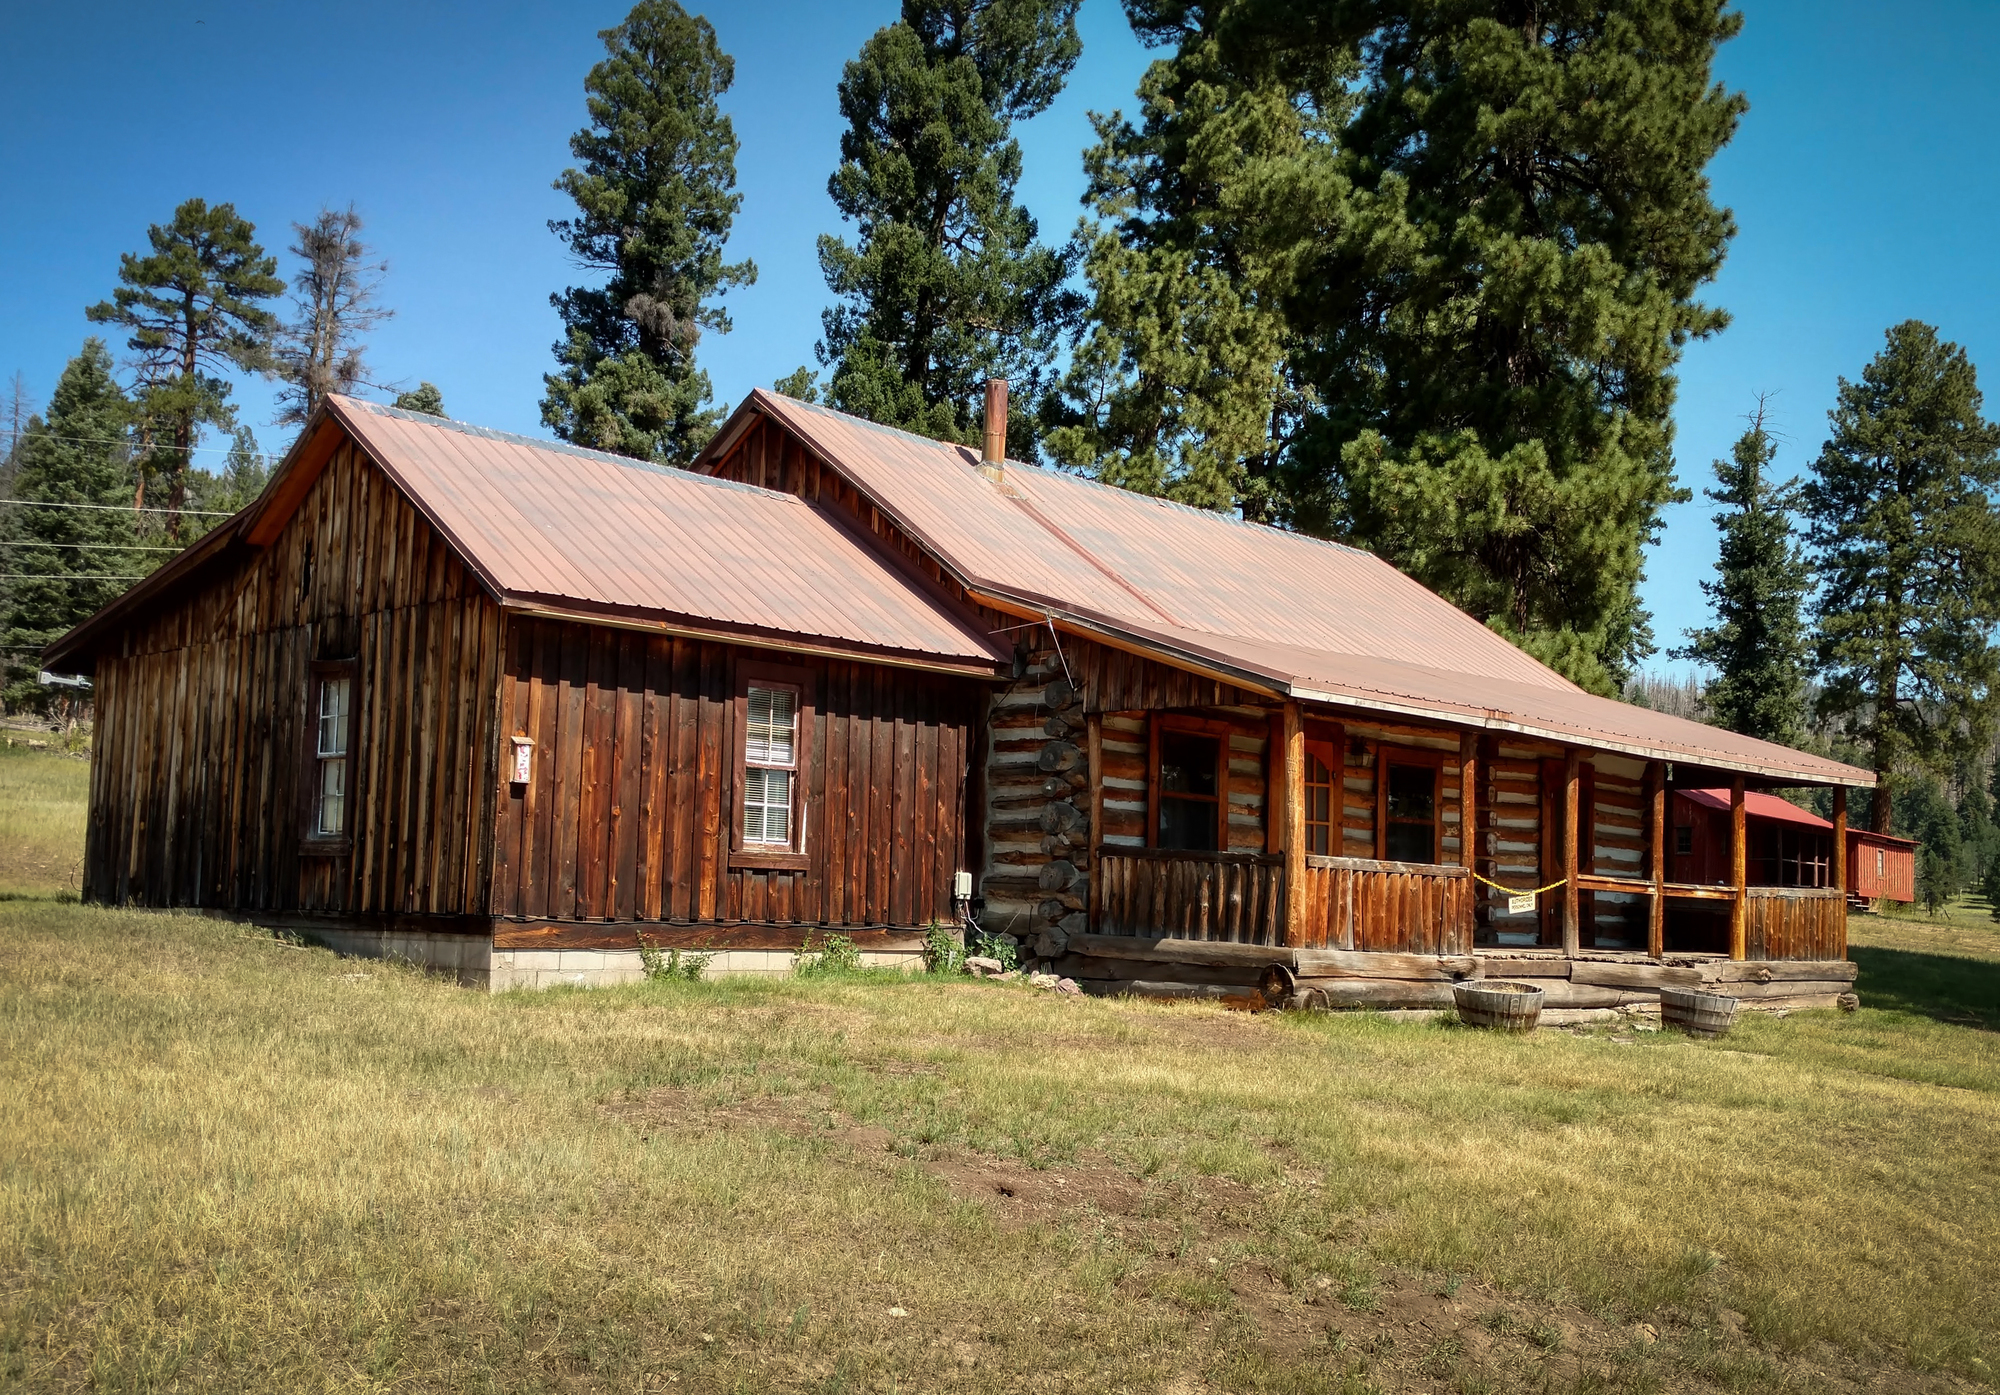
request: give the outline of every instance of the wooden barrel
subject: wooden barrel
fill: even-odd
[[[1677,987],[1661,987],[1660,994],[1662,1020],[1665,1025],[1676,1027],[1694,1036],[1719,1037],[1729,1032],[1740,1004],[1737,998]]]
[[[1453,984],[1453,997],[1461,1021],[1470,1026],[1520,1032],[1532,1031],[1536,1027],[1545,996],[1543,988],[1529,984],[1483,980]]]

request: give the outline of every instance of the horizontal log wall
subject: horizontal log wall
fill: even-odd
[[[1644,761],[1600,753],[1586,759],[1592,820],[1587,860],[1583,870],[1606,876],[1637,879],[1650,879]],[[1582,895],[1580,937],[1583,946],[1605,949],[1646,949],[1651,897],[1593,890]]]
[[[232,547],[124,633],[115,652],[98,656],[95,681],[98,711],[83,892],[91,900],[256,911],[460,914],[484,908],[490,854],[500,622],[498,608],[396,487],[353,446],[341,444],[279,538],[263,549]],[[329,856],[302,850],[312,662],[355,659],[348,783],[349,851]]]
[[[813,718],[809,768],[804,772],[807,867],[797,871],[731,865],[731,841],[739,814],[736,784],[736,662],[770,658],[710,642],[642,635],[565,622],[517,619],[511,630],[500,698],[508,730],[535,738],[533,780],[507,788],[497,823],[493,913],[536,920],[920,926],[932,919],[955,921],[951,879],[962,864],[968,748],[982,685],[833,659],[797,660],[811,675]]]
[[[1546,752],[1537,747],[1488,740],[1484,746],[1479,769],[1480,789],[1477,803],[1481,833],[1475,870],[1491,881],[1513,890],[1530,891],[1544,884],[1543,870],[1539,760]],[[1476,910],[1479,944],[1533,944],[1541,937],[1538,911],[1509,912],[1506,893],[1476,882],[1471,892]]]

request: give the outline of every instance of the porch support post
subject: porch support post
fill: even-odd
[[[1564,884],[1562,890],[1562,946],[1565,957],[1573,959],[1580,953],[1580,894],[1577,882],[1579,871],[1579,837],[1581,782],[1581,754],[1573,748],[1565,752],[1564,763],[1563,839],[1562,848]]]
[[[1747,958],[1747,826],[1745,795],[1745,777],[1740,772],[1733,777],[1731,789],[1731,883],[1734,893],[1731,905],[1730,936],[1730,958],[1738,962]]]
[[[1845,957],[1847,949],[1847,896],[1850,874],[1847,849],[1847,830],[1848,824],[1847,791],[1845,787],[1836,787],[1833,791],[1833,886],[1839,893],[1838,921],[1841,956]]]
[[[1302,713],[1297,700],[1286,700],[1282,713],[1284,783],[1285,943],[1293,947],[1306,942],[1304,885],[1306,876],[1305,797],[1305,739]]]
[[[1665,867],[1666,841],[1670,831],[1667,818],[1667,797],[1664,762],[1651,761],[1647,763],[1645,779],[1648,796],[1648,841],[1652,887],[1648,935],[1648,956],[1660,960],[1664,952]]]
[[[1471,880],[1471,874],[1476,874],[1479,845],[1478,822],[1479,734],[1469,730],[1461,735],[1460,753],[1459,816],[1460,864],[1469,873],[1464,904],[1464,942],[1469,948],[1476,937],[1477,921],[1476,912],[1482,898],[1480,884]]]

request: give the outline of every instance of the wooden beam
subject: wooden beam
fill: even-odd
[[[1581,756],[1576,749],[1565,752],[1563,769],[1562,842],[1562,908],[1561,917],[1562,947],[1566,957],[1575,958],[1580,951],[1579,808],[1581,797]]]
[[[1730,931],[1730,957],[1732,961],[1743,961],[1747,956],[1747,826],[1744,776],[1740,772],[1733,777],[1731,789],[1731,884],[1734,894],[1731,910]]]
[[[1469,731],[1462,734],[1460,744],[1459,815],[1460,863],[1470,873],[1476,873],[1478,844],[1478,811],[1479,733]],[[1464,899],[1464,944],[1472,944],[1477,932],[1478,883],[1471,883]]]
[[[1650,905],[1648,937],[1648,953],[1650,958],[1659,959],[1664,954],[1665,866],[1667,838],[1670,834],[1667,817],[1667,797],[1664,762],[1650,761],[1646,768],[1646,787],[1648,791],[1648,839],[1653,893]]]
[[[1286,945],[1297,946],[1306,940],[1305,912],[1306,846],[1304,822],[1305,808],[1304,787],[1305,735],[1301,709],[1297,700],[1287,700],[1283,709],[1284,810],[1285,904]]]
[[[1833,888],[1842,894],[1838,916],[1838,929],[1840,950],[1844,958],[1847,948],[1847,901],[1850,873],[1847,848],[1847,826],[1848,822],[1847,791],[1843,786],[1833,789]]]

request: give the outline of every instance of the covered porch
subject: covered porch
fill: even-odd
[[[1144,713],[1144,765],[1134,770],[1140,728],[1113,713],[1087,717],[1092,808],[1086,933],[1056,946],[1063,969],[1106,988],[1172,984],[1202,997],[1249,991],[1340,1006],[1448,1007],[1452,982],[1471,977],[1526,977],[1551,988],[1550,1007],[1598,1010],[1656,1001],[1661,986],[1732,983],[1774,1006],[1825,1005],[1847,991],[1845,789],[1835,787],[1831,865],[1804,885],[1766,885],[1748,837],[1745,775],[1726,774],[1727,861],[1718,880],[1672,881],[1675,789],[1716,786],[1716,770],[1672,769],[1663,761],[1431,726],[1399,728],[1287,701],[1265,714],[1266,739],[1252,742],[1242,713]],[[1206,734],[1225,748],[1210,779],[1208,750],[1184,736]],[[1243,759],[1260,743],[1261,763]]]

